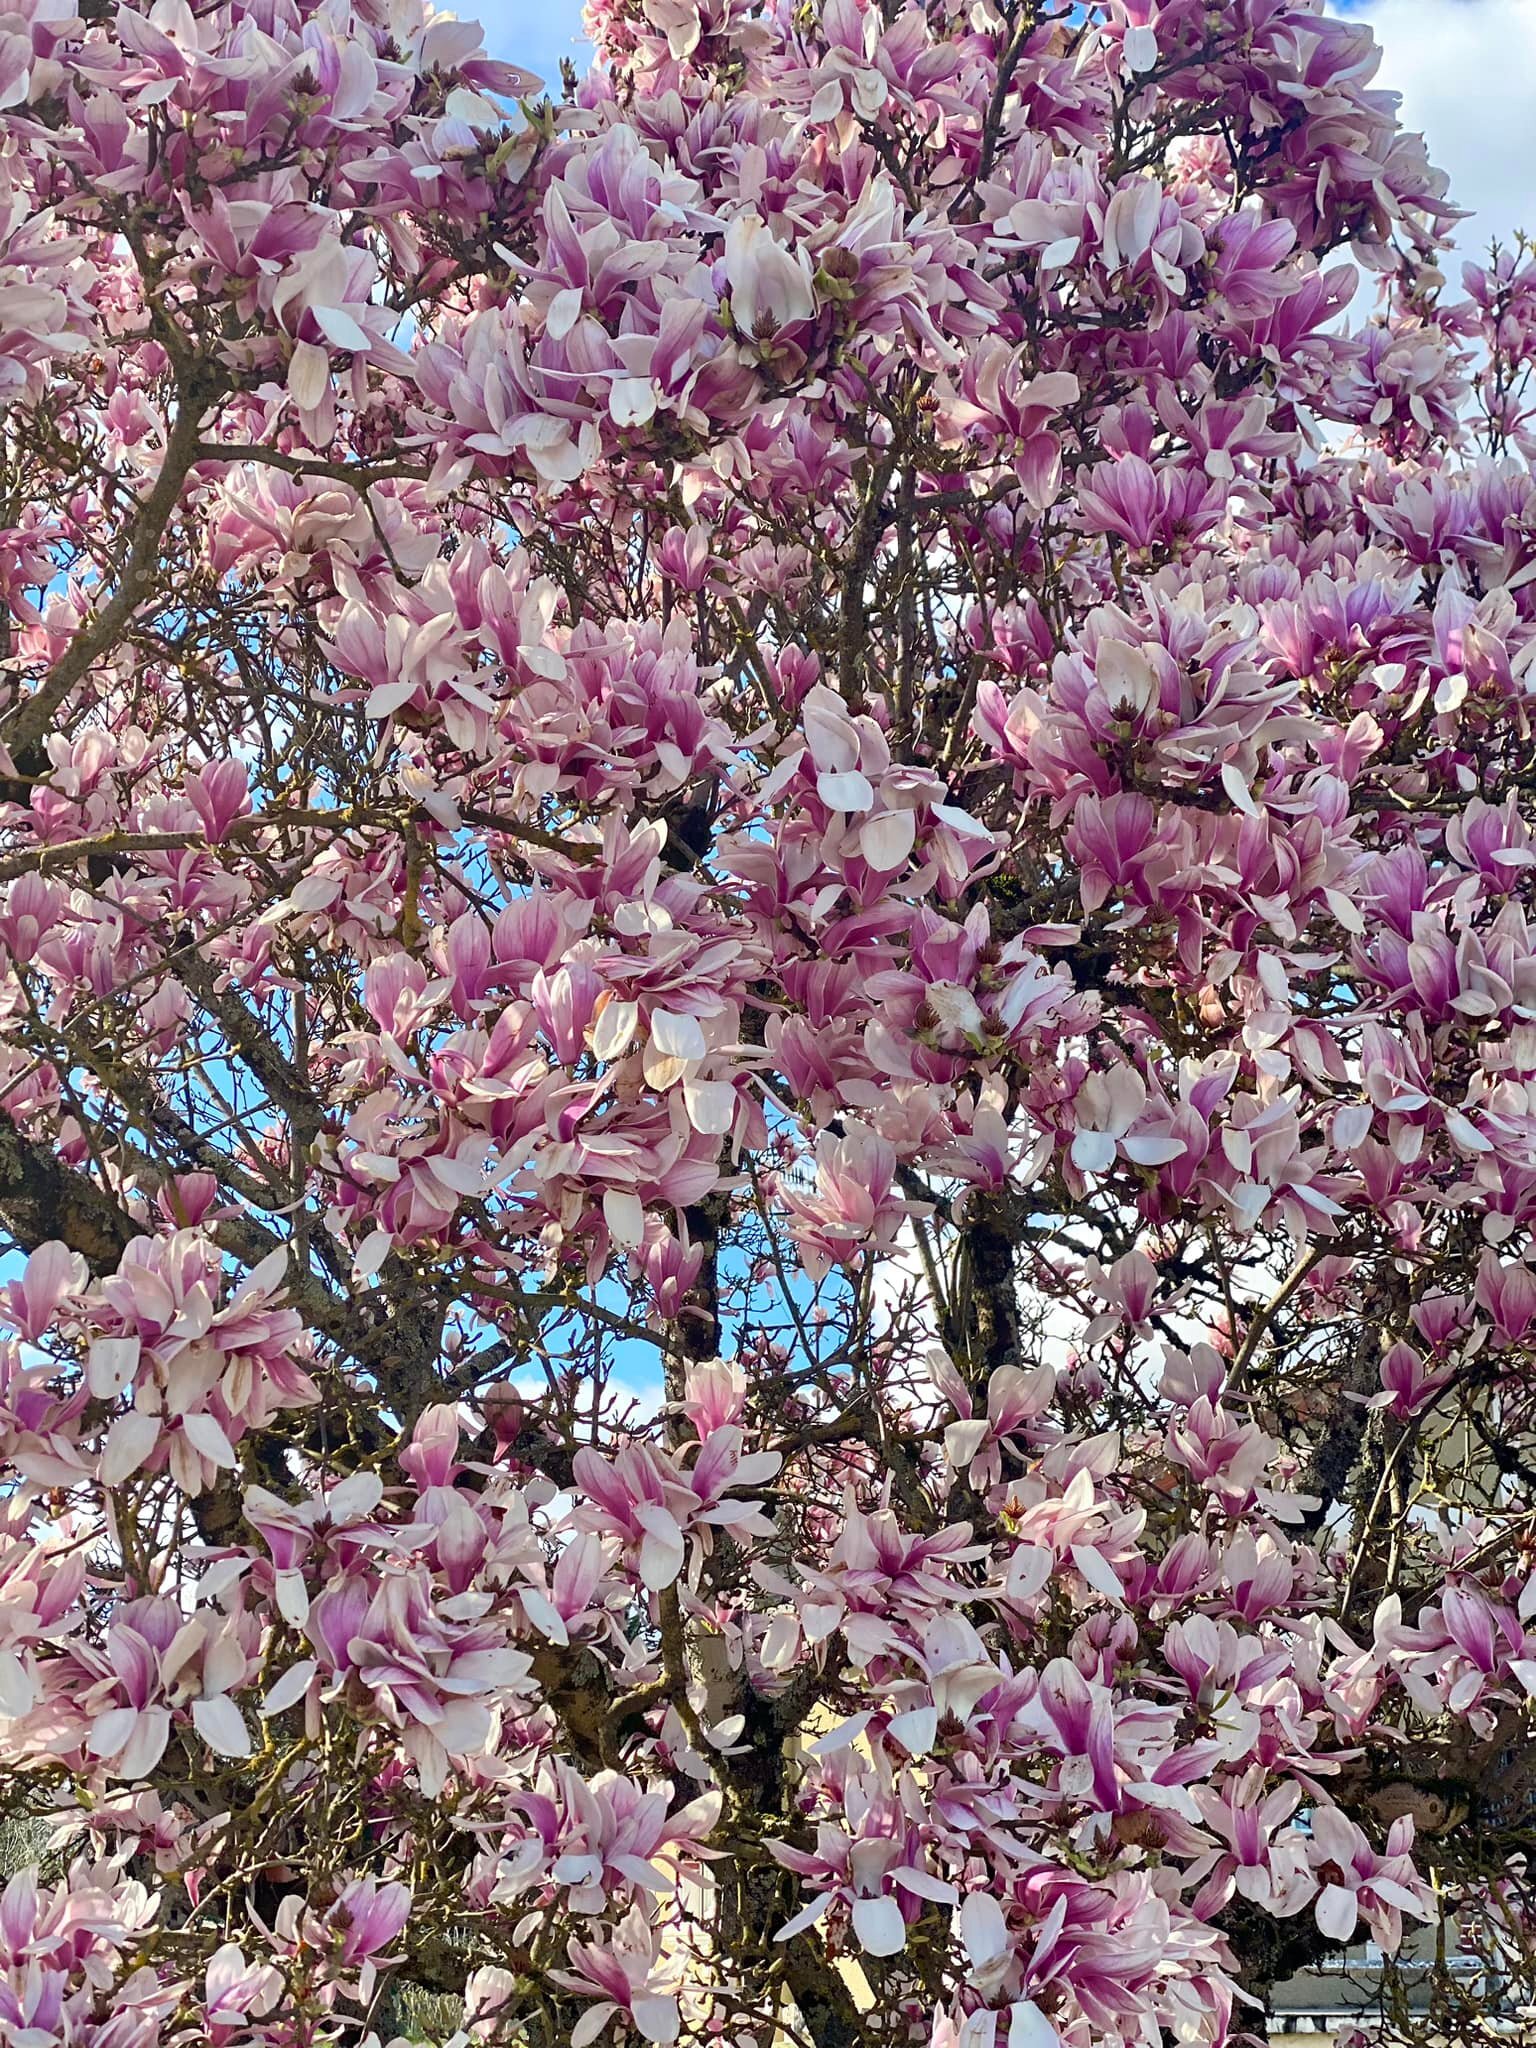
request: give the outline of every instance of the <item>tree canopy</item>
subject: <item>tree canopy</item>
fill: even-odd
[[[0,1326],[0,1801],[36,1849],[0,1895],[0,2031],[20,2048],[362,2048],[445,2012],[437,2038],[514,2048],[674,2042],[748,2048],[1216,2048],[1259,2037],[1274,1983],[1357,1942],[1432,1930],[1417,1998],[1389,1965],[1360,2040],[1489,2040],[1536,1991],[1536,950],[1536,485],[1536,271],[1522,243],[1447,281],[1447,188],[1376,87],[1370,29],[1301,0],[593,0],[594,71],[540,83],[416,0],[9,0],[0,28]]]

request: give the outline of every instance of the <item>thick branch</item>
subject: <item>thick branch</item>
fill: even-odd
[[[65,1165],[52,1150],[26,1137],[7,1114],[0,1110],[0,1217],[17,1244],[29,1252],[44,1242],[60,1240],[84,1257],[90,1270],[97,1276],[115,1272],[128,1243],[145,1232],[142,1226],[87,1175]]]

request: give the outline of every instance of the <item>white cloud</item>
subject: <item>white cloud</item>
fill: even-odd
[[[1401,94],[1403,124],[1426,134],[1431,160],[1450,174],[1452,200],[1473,213],[1458,229],[1457,244],[1468,255],[1480,254],[1494,233],[1506,239],[1521,225],[1536,233],[1536,178],[1532,174],[1533,109],[1536,105],[1536,0],[1379,0],[1358,10],[1370,21],[1384,55],[1374,84]]]

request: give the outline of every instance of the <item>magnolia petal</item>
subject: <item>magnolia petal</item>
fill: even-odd
[[[5,1650],[0,1652],[0,1718],[16,1719],[30,1712],[38,1697],[36,1684],[15,1652]]]
[[[812,1900],[779,1929],[774,1938],[776,1942],[786,1941],[807,1930],[824,1916],[832,1901],[832,1893],[823,1893]]]
[[[677,1999],[673,1996],[637,1995],[631,1999],[630,2010],[637,2029],[644,2038],[665,2048],[677,2040],[680,2029],[680,2012]]]
[[[628,1249],[637,1249],[643,1244],[645,1231],[645,1213],[639,1198],[630,1191],[611,1189],[604,1193],[602,1205],[605,1222],[614,1242]]]
[[[1061,2048],[1061,2036],[1035,2002],[1025,2000],[1011,2005],[1007,2048]]]
[[[552,1601],[545,1594],[535,1587],[525,1585],[518,1588],[518,1596],[530,1623],[549,1640],[561,1646],[569,1645],[569,1633],[565,1621]]]
[[[866,1711],[849,1718],[811,1744],[809,1753],[819,1757],[829,1756],[851,1746],[865,1730],[872,1716]]]
[[[100,1460],[98,1475],[101,1485],[111,1487],[120,1484],[137,1472],[154,1449],[161,1435],[162,1427],[160,1418],[134,1410],[118,1417],[108,1430]]]
[[[609,998],[603,1005],[592,1027],[590,1041],[594,1056],[605,1064],[621,1058],[634,1035],[639,1015],[638,1004]]]
[[[132,1382],[137,1372],[141,1354],[141,1342],[137,1335],[97,1338],[90,1346],[87,1363],[87,1384],[92,1395],[100,1400],[111,1400],[123,1392]]]
[[[934,1705],[896,1714],[888,1725],[888,1733],[914,1758],[925,1756],[931,1751],[937,1736],[938,1710]]]
[[[817,794],[828,809],[839,812],[861,812],[872,808],[875,799],[872,784],[859,770],[824,771],[817,778]]]
[[[1346,1943],[1354,1933],[1358,1918],[1357,1898],[1354,1892],[1342,1886],[1328,1885],[1320,1892],[1315,1905],[1315,1917],[1319,1931],[1329,1938]]]
[[[685,1081],[683,1088],[684,1105],[693,1128],[701,1134],[721,1136],[729,1134],[735,1119],[737,1102],[735,1089],[728,1081]]]
[[[684,1061],[700,1060],[706,1056],[707,1047],[702,1027],[697,1016],[660,1009],[652,1011],[650,1018],[651,1042],[663,1056]]]
[[[198,1453],[223,1469],[235,1469],[238,1463],[235,1451],[223,1429],[212,1415],[205,1411],[183,1416],[181,1427],[187,1439]]]
[[[994,1964],[1008,1952],[1009,1940],[1006,1920],[998,1900],[989,1893],[969,1893],[959,1909],[959,1931],[961,1940],[973,1967],[981,1971]]]
[[[295,1705],[303,1698],[316,1674],[318,1667],[314,1660],[308,1659],[293,1664],[271,1687],[262,1701],[259,1711],[265,1717],[283,1712]]]
[[[570,2036],[570,2048],[590,2048],[590,2044],[598,2039],[619,2008],[609,2001],[600,2001],[582,2014],[572,2028]]]
[[[859,843],[861,856],[870,867],[881,873],[888,873],[902,866],[912,852],[916,837],[916,814],[910,810],[885,811],[866,822],[861,829]]]
[[[855,1899],[852,1909],[853,1930],[863,1949],[871,1955],[884,1956],[898,1954],[904,1949],[906,1941],[906,1925],[897,1901],[891,1896]]]
[[[219,1695],[209,1699],[193,1701],[191,1712],[194,1726],[205,1743],[217,1754],[234,1759],[249,1757],[252,1749],[249,1733],[238,1709],[228,1695]]]
[[[673,1584],[682,1570],[686,1555],[683,1533],[664,1508],[644,1504],[635,1511],[644,1533],[639,1550],[638,1562],[642,1583],[651,1591],[660,1591]]]
[[[320,405],[329,387],[330,379],[330,358],[327,350],[313,343],[299,342],[294,347],[288,368],[287,387],[291,397],[300,410],[311,411]]]

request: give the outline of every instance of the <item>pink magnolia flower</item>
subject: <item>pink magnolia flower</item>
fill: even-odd
[[[1320,1886],[1314,1910],[1319,1930],[1335,1941],[1349,1942],[1362,1915],[1379,1945],[1390,1954],[1400,1947],[1404,1912],[1420,1920],[1432,1920],[1435,1911],[1429,1890],[1414,1870],[1411,1855],[1413,1821],[1406,1815],[1391,1823],[1385,1853],[1376,1853],[1358,1827],[1332,1806],[1320,1806],[1312,1812],[1309,1855]]]
[[[1026,1370],[1011,1366],[996,1367],[988,1378],[985,1414],[973,1416],[971,1395],[945,1359],[940,1380],[941,1389],[960,1412],[962,1419],[945,1428],[945,1455],[958,1469],[968,1471],[973,1485],[985,1488],[997,1485],[1002,1476],[1001,1451],[1006,1447],[1022,1459],[1021,1445],[1030,1425],[1048,1410],[1057,1384],[1054,1368],[1044,1363]]]
[[[1497,1339],[1504,1344],[1518,1344],[1536,1319],[1536,1275],[1522,1264],[1501,1261],[1492,1250],[1483,1253],[1478,1270],[1475,1300],[1491,1317]]]
[[[1226,1846],[1192,1865],[1186,1875],[1205,1877],[1196,1908],[1204,1917],[1215,1913],[1233,1892],[1284,1918],[1301,1911],[1315,1895],[1317,1885],[1308,1862],[1309,1843],[1302,1829],[1290,1825],[1302,1798],[1302,1787],[1295,1781],[1266,1790],[1266,1772],[1258,1764],[1220,1786],[1196,1786],[1192,1793],[1204,1821]]]
[[[304,1628],[323,1673],[339,1681],[354,1679],[385,1723],[399,1730],[402,1749],[417,1769],[428,1797],[441,1790],[452,1760],[481,1750],[489,1735],[493,1703],[522,1692],[531,1667],[530,1657],[513,1648],[497,1621],[459,1618],[448,1600],[438,1598],[424,1569],[404,1568],[375,1580],[357,1570],[331,1580],[309,1606]]]
[[[337,1993],[365,2004],[373,1998],[379,1970],[393,1966],[399,1960],[384,1953],[401,1936],[411,1916],[412,1894],[409,1885],[363,1877],[349,1880],[323,1913],[314,1911],[299,1894],[290,1894],[279,1905],[270,1934],[276,1947],[322,1984],[327,2002]]]
[[[1444,1370],[1437,1373],[1426,1371],[1423,1359],[1412,1346],[1398,1341],[1383,1354],[1380,1370],[1383,1393],[1371,1397],[1369,1406],[1388,1407],[1398,1419],[1407,1421],[1430,1404],[1455,1377],[1453,1370]]]
[[[804,252],[788,248],[756,214],[745,213],[733,220],[726,232],[723,262],[735,327],[743,336],[768,342],[783,329],[814,317],[815,303],[811,274]]]
[[[1160,1116],[1158,1104],[1151,1103],[1145,1082],[1132,1068],[1118,1064],[1106,1074],[1090,1073],[1083,1081],[1073,1104],[1075,1128],[1070,1153],[1072,1164],[1083,1172],[1103,1173],[1113,1167],[1118,1153],[1137,1165],[1158,1166],[1180,1156],[1185,1146]]]
[[[583,2048],[598,2039],[611,2021],[618,2019],[646,2040],[667,2048],[679,2037],[681,2019],[678,1998],[660,1952],[657,1930],[648,1925],[638,1906],[602,1939],[585,1943],[573,1937],[567,1945],[569,1970],[551,1970],[552,1979],[569,1991],[594,2001],[582,2014],[571,2034],[572,2048]]]
[[[100,1471],[103,1485],[119,1486],[144,1467],[169,1467],[182,1491],[196,1495],[237,1462],[233,1444],[251,1427],[261,1427],[280,1409],[311,1405],[320,1398],[313,1381],[296,1357],[302,1326],[296,1311],[276,1305],[286,1283],[287,1254],[280,1249],[246,1275],[221,1307],[223,1288],[217,1250],[201,1231],[182,1230],[165,1239],[134,1238],[117,1271],[100,1284],[101,1305],[88,1312],[98,1330],[88,1353],[87,1378],[91,1393],[107,1403],[131,1394],[131,1404],[117,1411],[103,1442]]]
[[[516,1850],[509,1871],[505,1859],[494,1866],[495,1892],[499,1898],[518,1888],[551,1882],[567,1888],[572,1911],[597,1913],[605,1910],[611,1890],[627,1891],[641,1898],[663,1896],[676,1884],[679,1868],[694,1868],[711,1853],[704,1847],[721,1814],[722,1794],[713,1790],[669,1814],[666,1798],[615,1772],[600,1772],[589,1779],[557,1761],[544,1785],[516,1796],[530,1823],[532,1857]]]
[[[842,1137],[825,1135],[817,1140],[815,1193],[806,1195],[790,1184],[780,1183],[780,1197],[789,1212],[803,1263],[813,1279],[823,1278],[834,1263],[850,1264],[864,1246],[891,1250],[911,1206],[895,1193],[896,1155],[891,1143],[861,1124],[851,1121]]]
[[[87,1284],[87,1270],[84,1260],[56,1239],[39,1246],[28,1258],[21,1279],[8,1282],[0,1294],[0,1314],[28,1341],[36,1343],[49,1330],[64,1298],[84,1292]]]
[[[814,1642],[841,1628],[856,1659],[863,1662],[893,1641],[889,1624],[896,1619],[917,1622],[949,1604],[953,1594],[949,1568],[985,1555],[983,1547],[972,1545],[970,1525],[961,1523],[926,1536],[904,1531],[889,1508],[866,1517],[852,1503],[824,1568],[801,1573],[811,1596],[799,1609],[799,1622],[809,1640]]]
[[[273,2008],[282,1990],[282,1977],[273,1965],[261,1963],[248,1964],[240,1947],[230,1942],[220,1947],[209,1960],[205,1971],[202,2019],[214,2048],[232,2048],[253,2019],[258,2019]]]

